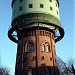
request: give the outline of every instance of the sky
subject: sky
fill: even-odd
[[[7,67],[9,70],[11,74],[12,75],[14,75],[15,66],[16,56],[17,48],[17,44],[13,42],[8,38],[7,34],[10,26],[11,26],[12,16],[11,0],[0,0],[0,67]],[[63,61],[67,61],[68,59],[73,58],[75,57],[75,45],[74,41],[75,43],[74,36],[75,38],[74,31],[75,33],[74,27],[75,29],[74,23],[75,25],[74,21],[74,17],[75,17],[74,13],[75,9],[74,6],[75,8],[74,4],[75,0],[62,0],[58,1],[60,2],[60,13],[61,25],[63,26],[65,33],[65,34],[64,38],[60,41],[56,43],[56,50],[57,56],[59,56]]]

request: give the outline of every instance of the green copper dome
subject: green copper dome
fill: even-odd
[[[19,17],[26,14],[36,13],[34,14],[38,13],[39,17],[39,18],[50,21],[50,22],[55,24],[60,25],[59,11],[59,4],[58,0],[13,0],[12,3],[12,20],[14,20]],[[43,16],[44,16],[44,17],[43,18]]]
[[[43,29],[48,30],[54,33],[55,37],[55,42],[56,42],[62,39],[64,35],[64,31],[62,27],[61,26],[60,22],[59,5],[59,1],[57,0],[13,0],[12,3],[12,19],[11,28],[8,33],[9,38],[15,42],[19,41],[11,35],[14,31],[17,32],[27,29],[36,29],[36,30],[40,28],[41,30]],[[59,36],[56,35],[57,31],[59,32]]]

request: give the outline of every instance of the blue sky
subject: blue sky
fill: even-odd
[[[0,66],[6,67],[9,68],[9,69],[11,73],[11,75],[14,75],[15,63],[16,58],[17,44],[16,44],[10,40],[9,39],[7,35],[8,30],[11,24],[12,18],[12,11],[11,4],[11,0],[0,0]],[[74,48],[75,50],[74,45],[75,45],[74,42],[75,42],[74,37],[75,36],[74,33],[75,32],[74,29],[74,15],[75,17],[74,12],[74,8],[75,10],[74,5],[74,0],[60,0],[60,12],[61,24],[64,28],[65,32],[65,36],[64,37],[60,42],[56,43],[56,48],[57,56],[58,56],[64,60],[65,61],[69,59],[70,58],[74,58],[75,55]]]
[[[68,58],[74,57],[74,1],[72,0],[64,0],[66,1],[62,0],[60,2],[60,12],[61,24],[64,28],[65,32],[65,36],[64,37],[61,41],[56,44],[57,55],[61,57],[65,62],[66,59],[70,59]]]

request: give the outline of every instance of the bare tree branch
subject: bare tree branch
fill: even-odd
[[[10,75],[9,72],[10,71],[6,68],[0,68],[0,75]]]

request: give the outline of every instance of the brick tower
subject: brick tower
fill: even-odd
[[[15,75],[59,75],[57,67],[56,53],[55,48],[55,43],[59,41],[63,38],[64,34],[64,30],[63,29],[60,25],[59,10],[59,1],[57,0],[12,0],[12,20],[11,27],[8,32],[8,36],[13,42],[17,43],[18,47],[17,45],[17,55],[16,60]],[[55,34],[58,33],[58,35]]]

